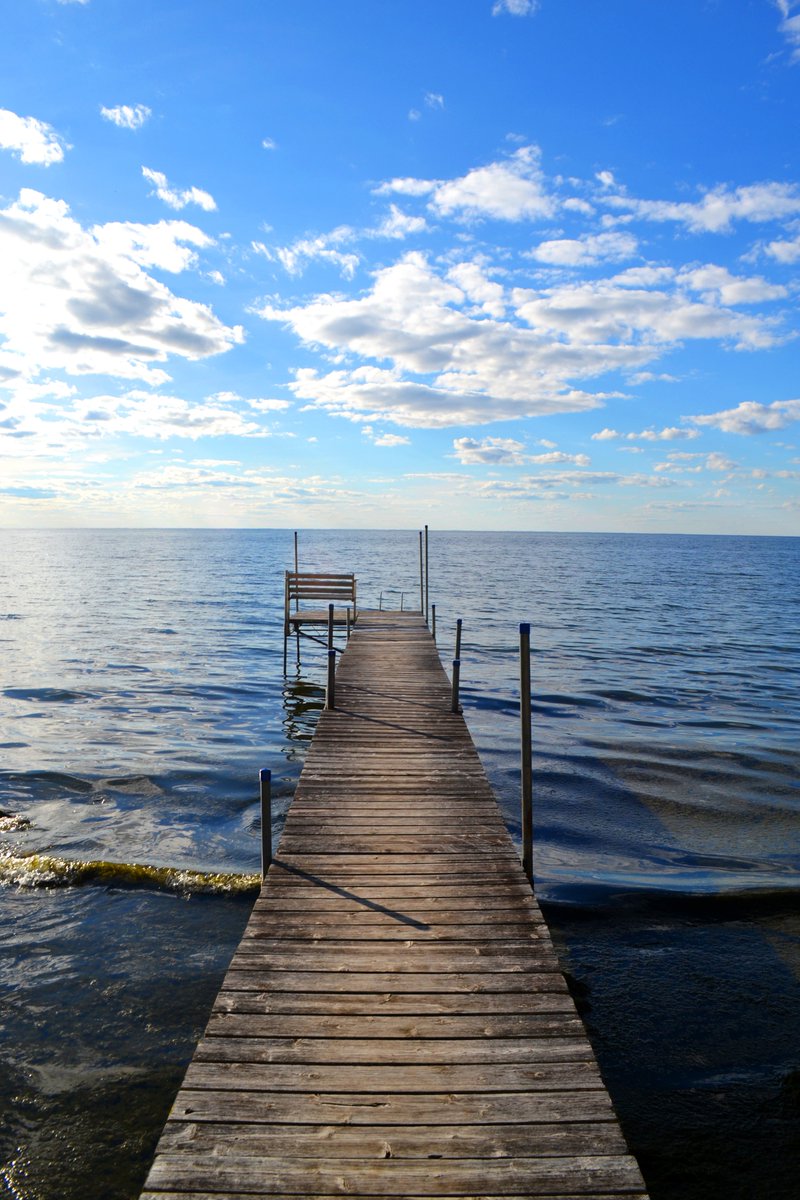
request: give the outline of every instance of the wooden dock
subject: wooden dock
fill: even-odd
[[[162,1135],[143,1195],[148,1200],[243,1200],[254,1197],[533,1197],[647,1200],[642,1177],[626,1146],[541,916],[506,829],[463,718],[451,712],[451,689],[420,614],[364,612],[339,664],[335,710],[322,712],[273,863]]]

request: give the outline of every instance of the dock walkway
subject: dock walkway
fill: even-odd
[[[321,714],[278,850],[161,1138],[143,1196],[150,1200],[241,1200],[258,1196],[329,1197],[533,1197],[647,1200],[641,1174],[626,1146],[543,922],[463,719],[450,711],[451,688],[420,614],[363,611],[336,673],[336,709]]]

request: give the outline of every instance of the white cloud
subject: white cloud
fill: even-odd
[[[792,10],[796,7],[796,0],[775,0],[776,6],[781,13],[782,19],[779,28],[790,47],[792,61],[800,61],[800,13],[793,14]]]
[[[800,213],[800,192],[797,185],[779,182],[765,182],[731,189],[721,186],[706,192],[698,202],[679,202],[635,199],[621,192],[611,195],[604,192],[598,197],[606,204],[618,210],[626,211],[641,219],[659,222],[673,221],[685,225],[691,232],[729,232],[735,220],[758,223],[787,218]]]
[[[800,233],[792,239],[779,239],[769,242],[764,248],[765,252],[777,261],[781,263],[790,265],[800,261]]]
[[[726,268],[709,264],[699,267],[685,268],[677,274],[677,279],[692,290],[700,293],[705,302],[729,305],[749,304],[786,297],[788,293],[785,287],[768,283],[763,277],[759,276],[746,278],[732,275]]]
[[[736,463],[731,460],[724,455],[718,452],[713,452],[707,456],[705,463],[705,469],[712,471],[729,471],[735,469]]]
[[[341,226],[328,233],[299,239],[290,245],[282,247],[268,247],[262,243],[253,243],[253,249],[263,254],[271,261],[279,261],[289,275],[300,276],[311,261],[327,262],[337,267],[345,278],[352,279],[360,261],[358,254],[341,251],[335,247],[352,242],[356,236],[356,231],[348,226]]]
[[[273,138],[269,137],[262,138],[261,144],[262,148],[266,150],[273,150],[277,149],[277,142]]]
[[[697,415],[686,418],[699,425],[715,427],[725,432],[749,435],[781,429],[793,422],[800,420],[800,400],[794,399],[764,404],[750,401],[741,403],[735,408],[711,414]]]
[[[594,235],[585,235],[578,239],[553,239],[541,243],[530,253],[536,260],[554,265],[587,266],[602,261],[619,261],[636,255],[638,244],[637,239],[630,233],[608,232]]]
[[[234,392],[222,391],[208,397],[208,401],[220,404],[243,404],[259,412],[270,412],[285,411],[291,407],[291,402],[287,400],[268,398],[245,398]]]
[[[179,210],[190,204],[197,205],[205,211],[215,211],[217,207],[216,202],[210,194],[194,186],[181,190],[173,188],[169,183],[166,176],[162,173],[143,166],[142,171],[143,176],[153,185],[155,195],[170,207]]]
[[[428,226],[424,217],[410,215],[402,211],[394,204],[390,204],[390,211],[380,224],[373,229],[366,231],[368,236],[386,238],[401,239],[411,234],[427,231]]]
[[[387,432],[380,433],[376,433],[372,427],[368,425],[363,427],[362,434],[370,440],[375,445],[379,447],[395,447],[403,445],[410,445],[411,441],[408,437]]]
[[[242,329],[224,326],[207,306],[175,295],[161,282],[146,274],[145,265],[178,271],[190,263],[191,255],[180,242],[204,245],[204,235],[181,222],[161,223],[154,227],[117,223],[85,229],[70,214],[67,204],[30,189],[23,189],[18,200],[0,212],[0,255],[5,269],[0,275],[0,338],[4,338],[3,363],[18,376],[7,384],[14,387],[55,369],[73,375],[100,373],[161,383],[168,377],[156,365],[173,355],[192,360],[219,353],[243,340]]]
[[[119,127],[134,130],[141,128],[151,115],[151,109],[144,105],[139,104],[132,106],[122,105],[111,108],[101,106],[100,111],[103,117]]]
[[[580,466],[590,466],[590,459],[584,454],[572,455],[554,450],[541,454],[531,455],[525,452],[524,443],[508,438],[488,437],[479,442],[469,437],[454,438],[453,445],[456,457],[462,465],[487,464],[501,466],[517,466],[530,463],[540,465],[558,465],[570,463]]]
[[[523,443],[509,438],[488,437],[479,442],[469,437],[454,438],[453,445],[455,456],[462,465],[490,464],[495,465],[520,465],[527,461],[523,452],[525,448]]]
[[[143,267],[154,267],[174,273],[180,272],[194,266],[198,256],[190,247],[204,248],[214,244],[213,239],[196,227],[183,221],[163,220],[150,225],[128,222],[113,222],[92,227],[91,232],[104,252],[116,258],[127,258]]]
[[[622,433],[612,429],[606,428],[590,436],[592,440],[602,441],[619,439],[630,440],[658,441],[691,440],[699,437],[699,432],[694,429],[687,429],[676,427],[666,427],[659,431],[648,429],[638,432]]]
[[[395,193],[415,196],[430,195],[429,208],[439,216],[455,216],[465,219],[491,218],[514,221],[552,216],[555,211],[555,200],[545,189],[545,180],[540,164],[540,152],[537,146],[520,146],[509,158],[470,170],[464,176],[450,180],[421,180],[410,178],[398,178],[380,185],[375,191],[379,194]]]
[[[496,16],[504,14],[508,14],[521,17],[533,14],[537,9],[539,4],[539,0],[495,0],[492,9],[492,15]]]
[[[0,109],[0,148],[9,150],[15,153],[23,163],[48,166],[64,159],[64,150],[69,148],[59,134],[49,125],[33,117],[22,117],[7,109]]]
[[[748,349],[777,343],[777,326],[758,316],[741,314],[713,303],[690,299],[669,272],[663,288],[632,287],[626,276],[566,287],[502,290],[499,282],[487,278],[481,261],[436,269],[419,252],[410,252],[391,266],[376,272],[371,290],[354,299],[320,294],[304,304],[282,309],[268,303],[259,315],[288,325],[306,345],[325,349],[336,356],[359,355],[364,365],[323,375],[305,369],[292,385],[297,397],[353,419],[378,419],[440,427],[455,423],[478,424],[493,420],[596,408],[608,394],[577,391],[575,381],[617,370],[639,370],[684,340],[695,338],[717,339]]]
[[[424,98],[426,106],[435,109],[444,109],[444,97],[439,93],[427,92]]]

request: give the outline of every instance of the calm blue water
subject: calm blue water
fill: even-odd
[[[800,539],[432,532],[430,586],[442,656],[449,663],[455,617],[463,617],[462,684],[465,715],[512,832],[518,834],[517,624],[532,621],[537,887],[632,1147],[639,1156],[654,1199],[791,1197],[800,1133]],[[0,531],[0,1163],[0,1193],[19,1200],[101,1200],[137,1196],[160,1127],[246,918],[251,900],[215,878],[203,884],[181,872],[254,873],[259,861],[257,770],[272,767],[278,834],[321,703],[323,652],[304,644],[302,664],[282,676],[282,579],[293,555],[290,531]],[[417,533],[314,531],[300,534],[301,567],[356,571],[361,606],[419,604]],[[104,879],[81,883],[74,863],[118,863]],[[143,878],[131,864],[165,869]]]

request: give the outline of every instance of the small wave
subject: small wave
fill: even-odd
[[[71,702],[93,698],[91,694],[66,689],[42,687],[43,688],[7,688],[3,693],[7,698],[28,701],[33,701],[51,703],[60,703]]]
[[[239,895],[256,892],[260,886],[260,875],[197,871],[172,867],[158,867],[145,864],[121,863],[102,860],[85,861],[64,859],[45,854],[16,855],[0,849],[0,886],[15,886],[27,888],[78,886],[90,884],[133,888],[143,887],[161,891],[194,894]]]
[[[0,811],[0,832],[10,832],[22,830],[30,828],[31,824],[29,819],[18,814],[4,812]]]

